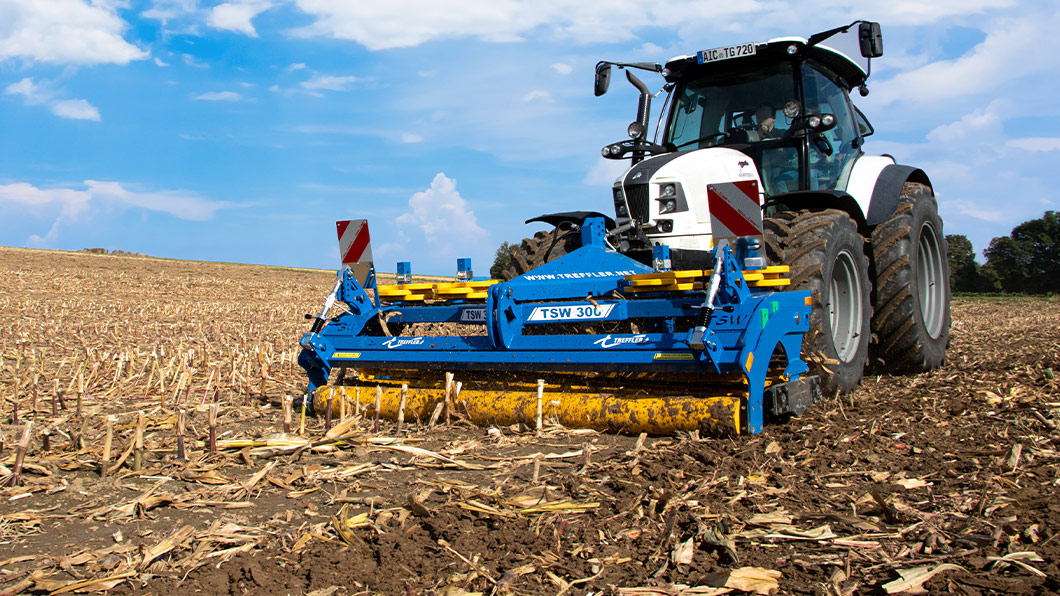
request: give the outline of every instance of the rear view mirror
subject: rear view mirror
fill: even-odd
[[[859,26],[859,37],[860,51],[862,56],[868,58],[877,58],[883,55],[883,45],[881,28],[879,22],[861,22]]]
[[[594,92],[597,97],[604,95],[607,91],[609,87],[611,72],[611,64],[606,62],[599,62],[596,67]]]

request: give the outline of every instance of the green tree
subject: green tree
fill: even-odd
[[[987,263],[983,269],[989,269],[989,275],[996,276],[1001,289],[1007,292],[1030,293],[1060,293],[1060,214],[1054,211],[1047,211],[1042,218],[1025,222],[1014,228],[1009,236],[994,238],[985,252]]]
[[[948,247],[949,262],[951,271],[950,284],[952,291],[967,292],[981,291],[982,281],[978,264],[975,260],[975,252],[971,241],[964,235],[955,234],[945,236]]]
[[[490,269],[490,276],[494,279],[503,279],[504,272],[508,270],[511,265],[512,252],[518,247],[506,241],[497,248],[495,255],[495,259]]]

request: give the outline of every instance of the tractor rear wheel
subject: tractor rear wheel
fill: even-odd
[[[539,231],[531,238],[524,239],[519,247],[512,252],[512,259],[510,267],[504,273],[504,279],[507,281],[524,274],[550,261],[574,251],[582,246],[581,228],[568,222],[564,222],[550,231]]]
[[[897,210],[892,217],[875,228],[871,239],[875,265],[876,312],[872,321],[873,332],[879,341],[873,350],[873,363],[890,372],[921,372],[934,369],[943,364],[951,326],[948,249],[943,233],[943,223],[937,212],[937,204],[931,188],[917,183],[906,183],[902,191]]]
[[[765,219],[767,253],[773,262],[788,265],[790,269],[791,289],[811,291],[812,307],[809,330],[804,336],[803,355],[813,374],[820,374],[822,390],[828,394],[850,392],[858,385],[863,375],[869,347],[871,311],[868,259],[865,253],[865,239],[859,234],[856,223],[843,211],[830,209],[821,211],[806,210],[782,212]]]

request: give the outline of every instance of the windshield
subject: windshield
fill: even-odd
[[[783,62],[756,68],[752,71],[727,72],[720,69],[690,80],[677,89],[666,138],[677,150],[684,151],[719,145],[753,143],[778,138],[791,124],[780,109],[788,101],[796,98],[791,63]]]

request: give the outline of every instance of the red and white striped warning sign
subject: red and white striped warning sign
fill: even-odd
[[[763,232],[762,210],[759,201],[759,190],[757,181],[751,180],[712,184],[707,186],[708,205],[711,217],[712,234],[715,240],[740,236],[761,236]]]
[[[368,224],[366,219],[342,221],[336,222],[340,251],[341,264],[346,265],[352,265],[358,263],[372,264],[372,256]]]

